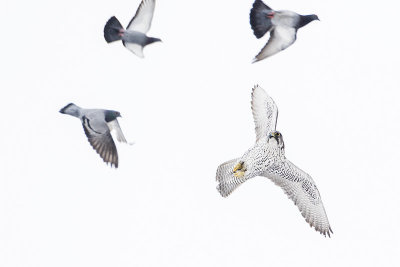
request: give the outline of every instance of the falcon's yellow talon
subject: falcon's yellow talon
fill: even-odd
[[[244,167],[244,163],[242,162],[240,162],[234,166],[233,170],[234,176],[238,178],[242,178],[245,174],[246,169]]]
[[[234,174],[236,171],[241,170],[243,166],[242,162],[240,162],[234,166],[233,170]]]
[[[234,172],[234,176],[238,178],[242,178],[245,174],[245,172],[243,171],[236,171],[238,172]]]

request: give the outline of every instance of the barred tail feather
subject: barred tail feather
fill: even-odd
[[[245,181],[248,179],[244,178],[238,178],[234,176],[233,169],[235,165],[238,161],[240,159],[234,159],[221,164],[218,168],[216,174],[216,179],[219,183],[217,187],[217,189],[221,195],[221,196],[226,197],[232,193],[237,187]]]

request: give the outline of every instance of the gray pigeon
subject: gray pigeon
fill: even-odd
[[[121,117],[120,112],[112,110],[96,109],[84,109],[79,107],[72,103],[70,103],[60,110],[59,113],[66,114],[79,118],[81,120],[84,130],[89,142],[103,160],[104,162],[109,163],[116,168],[118,168],[118,156],[116,146],[111,135],[111,130],[115,130],[117,139],[120,142],[127,142],[120,128],[117,117]]]
[[[269,30],[270,34],[270,37],[268,42],[255,58],[253,63],[273,55],[287,48],[295,42],[296,38],[297,30],[314,20],[319,20],[318,16],[314,14],[310,15],[300,15],[294,12],[285,10],[280,11],[276,11],[267,6],[260,0],[256,0],[254,3],[250,13],[250,23],[254,33],[257,38],[262,38]]]
[[[157,42],[162,40],[158,38],[148,37],[146,34],[150,28],[153,16],[155,5],[155,0],[142,0],[142,1],[134,16],[128,25],[126,31],[121,24],[115,16],[111,17],[107,22],[104,29],[104,37],[107,42],[108,43],[120,40],[122,40],[123,45],[129,50],[138,56],[142,58],[144,57],[143,53],[143,49],[146,45]]]

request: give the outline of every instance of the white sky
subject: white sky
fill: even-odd
[[[299,30],[297,42],[284,52],[256,64],[249,64],[268,39],[257,40],[252,34],[248,16],[253,1],[210,1],[158,0],[150,34],[164,41],[145,47],[145,60],[135,56],[119,43],[107,44],[103,37],[103,27],[109,17],[115,14],[125,26],[135,13],[140,0],[94,1],[20,1],[2,0],[0,11],[2,26],[1,44],[3,137],[1,141],[0,196],[0,266],[13,267],[113,266],[170,267],[205,266],[399,266],[400,186],[398,168],[400,156],[399,53],[398,4],[393,1],[272,1],[265,2],[275,9],[289,9],[302,14],[316,13],[321,19]],[[225,200],[216,192],[215,171],[220,163],[241,155],[256,141],[250,106],[250,91],[257,82],[274,98],[279,110],[278,129],[284,136],[287,157],[313,177],[319,188],[334,233],[331,239],[323,237],[308,226],[297,209],[281,190],[265,178],[256,178],[247,182]],[[127,138],[137,143],[133,146],[117,144],[121,166],[117,171],[107,166],[91,148],[77,119],[60,114],[58,110],[70,102],[88,108],[107,108],[121,111],[120,124]]]

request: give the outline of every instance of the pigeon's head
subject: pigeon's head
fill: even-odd
[[[311,20],[314,21],[312,20],[316,20],[320,21],[319,17],[315,14],[311,14],[313,15],[310,15]]]
[[[268,136],[268,143],[275,143],[277,144],[279,148],[283,149],[284,148],[284,144],[282,134],[278,131],[273,131],[275,132],[271,132]]]
[[[298,26],[296,27],[300,28],[315,20],[318,20],[319,22],[319,17],[317,15],[313,14],[311,15],[307,15],[303,16],[303,15],[300,16],[300,20]]]
[[[106,122],[109,122],[114,120],[121,116],[120,112],[112,110],[106,110],[105,113],[105,118]]]

